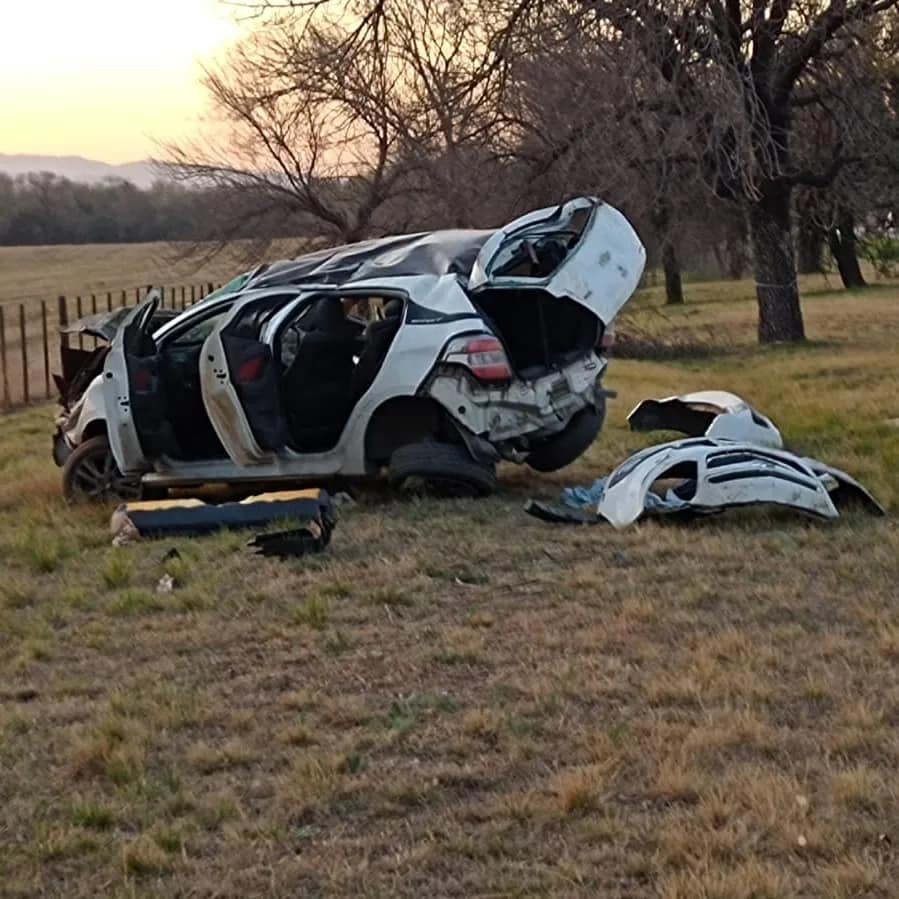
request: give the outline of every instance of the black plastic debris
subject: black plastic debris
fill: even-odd
[[[111,527],[116,545],[147,537],[201,535],[223,530],[259,529],[280,521],[291,528],[282,533],[308,532],[311,536],[313,549],[323,549],[329,541],[335,522],[334,508],[329,495],[318,488],[296,491],[281,491],[250,497],[241,501],[215,504],[193,499],[134,502],[119,506],[113,514]],[[268,533],[262,537],[276,536]]]

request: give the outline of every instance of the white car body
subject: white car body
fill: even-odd
[[[313,480],[336,475],[353,477],[373,475],[385,460],[373,457],[367,448],[374,424],[394,402],[414,398],[436,404],[475,457],[524,461],[539,442],[562,432],[580,411],[604,402],[600,382],[607,363],[595,345],[555,354],[563,339],[553,336],[553,364],[544,327],[544,365],[521,370],[507,337],[484,312],[484,303],[514,322],[510,303],[534,304],[544,316],[564,307],[574,324],[585,310],[595,316],[601,334],[636,288],[644,267],[645,249],[623,215],[595,198],[581,198],[529,214],[496,232],[446,232],[374,241],[315,254],[255,271],[230,292],[226,290],[150,332],[149,324],[157,305],[152,298],[133,311],[116,332],[102,372],[91,383],[75,407],[60,419],[60,431],[69,450],[104,427],[119,471],[161,486],[217,481]],[[311,452],[277,436],[284,422],[262,429],[263,409],[246,398],[251,382],[241,383],[234,356],[235,344],[268,351],[280,403],[291,403],[279,370],[285,331],[324,302],[374,297],[402,303],[396,332],[370,384],[356,399],[334,445]],[[181,458],[166,450],[173,442],[166,414],[178,404],[178,384],[164,392],[157,362],[199,320],[218,315],[196,361],[202,405],[224,451],[216,457]],[[471,349],[482,338],[500,338],[514,374],[503,382],[472,377],[472,363],[482,357]],[[479,249],[469,271],[412,272],[415,255],[458,246]],[[542,238],[558,233],[569,236],[561,261],[543,275],[508,271],[507,257],[530,254],[534,271],[544,264]],[[520,331],[512,340],[530,352],[533,335]]]

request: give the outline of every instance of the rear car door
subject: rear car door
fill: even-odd
[[[273,352],[268,325],[285,307],[297,304],[300,293],[297,289],[279,288],[257,292],[236,304],[229,315],[214,329],[204,343],[200,358],[200,376],[203,401],[212,424],[228,456],[238,465],[249,466],[268,461],[273,453],[285,446],[289,437],[283,409],[281,382],[281,362]]]
[[[110,446],[119,468],[125,474],[142,472],[149,468],[151,459],[166,454],[178,456],[178,447],[174,432],[167,416],[167,403],[159,349],[152,335],[159,322],[153,320],[160,303],[159,291],[155,291],[128,315],[114,337],[104,364],[103,386]]]
[[[622,213],[595,197],[581,197],[557,206],[535,211],[519,218],[492,235],[483,246],[473,266],[468,283],[470,293],[498,289],[540,289],[554,296],[570,298],[591,310],[605,325],[609,324],[636,288],[645,266],[645,250],[635,231]]]

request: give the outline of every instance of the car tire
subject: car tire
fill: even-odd
[[[602,397],[597,409],[587,408],[577,413],[563,430],[538,444],[527,457],[526,462],[532,469],[543,473],[555,471],[569,465],[584,453],[595,440],[601,429],[605,416],[605,403]]]
[[[476,497],[485,496],[495,491],[497,480],[494,464],[475,461],[464,445],[427,441],[405,445],[395,450],[391,456],[388,472],[388,478],[391,484],[411,492],[422,492],[445,497]]]
[[[111,502],[141,499],[141,485],[139,477],[125,477],[119,472],[106,435],[97,435],[86,440],[73,450],[64,463],[62,471],[63,494],[68,503],[91,502]]]

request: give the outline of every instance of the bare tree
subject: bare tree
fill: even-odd
[[[471,226],[484,191],[479,188],[484,176],[503,67],[492,41],[491,21],[469,0],[400,0],[352,9],[324,0],[310,3],[268,2],[237,4],[256,17],[254,31],[235,48],[223,63],[206,71],[205,84],[226,131],[224,141],[195,140],[189,145],[169,146],[163,165],[178,179],[215,187],[219,205],[208,236],[213,251],[232,239],[253,234],[248,253],[258,256],[276,235],[314,230],[327,239],[349,242],[422,219],[412,212],[426,209],[443,223]]]
[[[177,179],[215,188],[219,203],[207,238],[221,243],[253,233],[252,253],[259,253],[272,238],[312,225],[319,234],[345,241],[357,240],[372,230],[378,209],[399,190],[409,163],[399,163],[399,135],[388,101],[393,79],[382,57],[369,52],[352,52],[352,40],[360,34],[324,17],[311,22],[306,12],[288,12],[266,22],[234,48],[222,64],[207,70],[204,81],[220,121],[218,128],[187,145],[170,145],[162,164]]]
[[[839,143],[832,145],[830,156],[808,169],[793,155],[794,119],[810,70],[850,36],[855,37],[863,28],[876,25],[898,0],[640,0],[586,0],[573,10],[580,21],[595,22],[598,41],[621,40],[636,50],[666,86],[660,97],[689,118],[695,145],[701,148],[704,172],[718,195],[740,204],[747,213],[759,310],[759,338],[762,342],[802,340],[804,332],[791,239],[791,196],[795,186],[829,183],[850,158]],[[538,31],[544,27],[547,4],[534,0],[528,4],[529,18],[522,16],[516,3],[518,30]],[[646,104],[658,103],[650,91],[636,91]]]
[[[828,55],[811,66],[798,98],[796,155],[808,167],[818,166],[839,147],[847,162],[829,179],[799,190],[796,199],[800,267],[821,270],[821,250],[825,241],[845,287],[855,289],[866,286],[859,261],[856,228],[861,223],[888,214],[899,196],[899,115],[891,85],[899,72],[899,10],[894,9],[889,17],[845,34]]]

